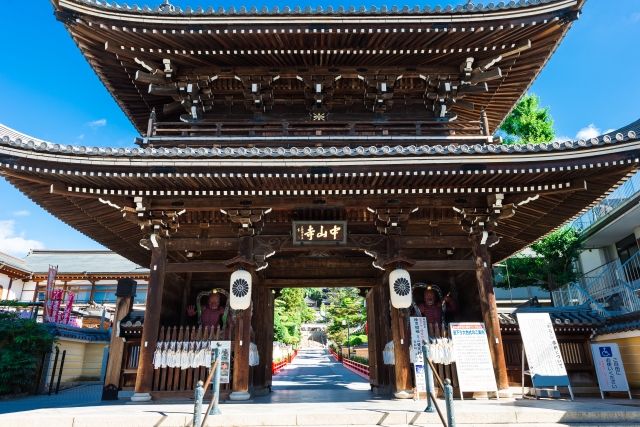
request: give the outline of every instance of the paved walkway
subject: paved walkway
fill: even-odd
[[[298,356],[279,373],[273,377],[272,393],[266,396],[253,399],[254,403],[284,403],[357,402],[366,400],[375,396],[371,391],[368,381],[344,367],[341,363],[336,362],[327,349],[305,349],[299,351]]]
[[[220,405],[222,415],[210,417],[207,426],[333,426],[440,426],[440,421],[435,413],[423,413],[426,401],[396,400],[389,396],[377,396],[370,392],[368,382],[334,361],[326,350],[311,349],[300,352],[297,358],[274,378],[272,394],[242,402],[227,402]],[[85,386],[63,391],[57,396],[42,396],[0,401],[0,426],[96,427],[155,427],[190,426],[193,415],[193,404],[161,402],[135,405],[128,402],[99,402],[101,386]],[[455,402],[457,424],[465,427],[494,425],[547,427],[552,425],[587,426],[640,426],[640,411],[633,405],[637,402],[624,399],[577,398],[575,402],[560,400],[502,399]],[[439,406],[444,410],[444,402],[439,400]]]

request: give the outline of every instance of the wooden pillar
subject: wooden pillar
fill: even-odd
[[[152,363],[158,336],[162,302],[165,275],[164,271],[166,262],[167,254],[166,246],[164,238],[158,238],[157,242],[158,246],[153,248],[150,266],[150,273],[147,292],[146,308],[144,322],[141,339],[139,362],[134,394],[131,398],[132,401],[139,402],[150,401],[151,397],[149,393],[152,387],[154,367]]]
[[[486,136],[490,136],[489,125],[489,123],[487,115],[485,110],[484,107],[481,111],[481,116],[480,118],[482,127],[483,135]]]
[[[95,293],[96,280],[89,280],[91,284],[90,294],[88,300],[89,302],[93,302],[94,297]]]
[[[249,361],[250,339],[251,317],[251,308],[236,314],[236,330],[234,346],[233,377],[232,392],[230,395],[230,400],[247,400],[250,398],[249,387]],[[249,261],[253,261],[253,237],[249,236],[242,236],[239,243],[240,255]],[[259,286],[257,274],[252,273],[252,288]]]
[[[121,292],[122,288],[119,285],[116,294],[117,296],[112,330],[103,390],[101,400],[118,400],[118,387],[121,374],[124,348],[124,339],[119,336],[119,322],[130,313],[133,307],[134,292]],[[127,281],[131,279],[124,279],[118,282]]]
[[[386,344],[393,339],[390,328],[390,312],[389,291],[388,284],[384,279],[376,285],[372,287],[367,296],[367,311],[369,331],[370,372],[374,372],[370,382],[372,391],[376,394],[385,395],[391,393],[393,367],[389,365],[384,364],[383,352]]]
[[[395,363],[395,389],[394,396],[397,398],[413,398],[413,388],[410,361],[410,356],[409,347],[410,339],[405,328],[407,311],[398,309],[391,307],[391,327],[393,336]],[[400,255],[401,242],[399,233],[387,236],[387,257],[394,258]],[[383,285],[388,288],[388,274]]]
[[[476,276],[480,303],[483,319],[485,326],[494,368],[496,375],[499,390],[504,390],[509,388],[503,345],[491,273],[491,265],[487,249],[487,244],[481,244],[482,234],[471,238],[474,259],[476,264]]]
[[[272,381],[272,372],[271,367],[273,348],[273,340],[274,300],[272,292],[266,287],[254,284],[252,299],[253,303],[253,313],[251,321],[255,337],[255,343],[257,347],[259,355],[259,365],[253,367],[253,390],[252,395],[257,396],[269,394]]]

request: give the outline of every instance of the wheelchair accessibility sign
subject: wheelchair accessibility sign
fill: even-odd
[[[619,349],[617,343],[609,343],[605,344],[591,344],[592,352],[602,398],[604,398],[604,392],[610,392],[614,391],[623,392],[629,392],[630,399],[631,396]]]

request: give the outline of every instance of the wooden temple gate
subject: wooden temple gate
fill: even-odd
[[[585,0],[531,1],[520,7],[472,5],[444,10],[348,10],[251,12],[230,10],[182,10],[166,3],[154,11],[82,0],[54,0],[55,13],[140,134],[135,148],[97,148],[51,144],[0,126],[0,171],[5,179],[59,219],[141,266],[151,267],[143,325],[113,336],[104,396],[117,397],[119,387],[134,386],[133,400],[146,401],[162,393],[184,393],[205,373],[201,370],[154,369],[153,358],[158,339],[197,340],[207,335],[184,312],[200,292],[230,287],[230,275],[241,267],[252,274],[252,308],[236,315],[230,400],[270,392],[274,293],[285,287],[358,287],[367,295],[372,391],[410,398],[412,387],[408,341],[402,329],[408,313],[390,305],[389,273],[399,266],[409,272],[414,283],[437,284],[457,301],[456,321],[484,321],[498,385],[504,390],[509,382],[491,275],[492,264],[518,252],[583,211],[635,171],[640,144],[633,126],[591,140],[505,145],[494,134],[577,19]],[[119,294],[115,319],[117,326],[132,310],[132,293]],[[393,340],[396,365],[382,364],[382,350]],[[261,364],[249,368],[250,342],[257,346]]]

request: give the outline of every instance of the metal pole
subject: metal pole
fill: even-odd
[[[51,375],[51,378],[48,391],[48,395],[50,396],[52,391],[53,384],[55,376],[55,371],[56,371],[59,353],[59,349],[57,348],[56,347],[56,352],[54,364]]]
[[[221,369],[221,360],[220,362],[221,354],[221,350],[219,342],[215,352],[215,357],[218,362],[215,366],[215,369],[213,379],[213,393],[212,397],[213,401],[213,406],[209,413],[211,415],[220,415],[221,413],[219,406],[220,383]]]
[[[195,392],[194,407],[193,420],[192,427],[199,427],[200,425],[202,410],[202,405],[204,394],[203,382],[198,380]]]
[[[66,353],[66,350],[64,350],[62,356],[60,368],[58,376],[58,380],[57,382],[55,394],[57,395],[59,391],[61,379]]]
[[[445,381],[444,391],[447,416],[448,427],[455,427],[455,419],[453,403],[453,388],[451,385],[451,381],[447,378]]]
[[[431,396],[432,391],[430,377],[431,379],[431,370],[430,366],[428,362],[428,348],[425,341],[423,341],[422,349],[424,370],[425,375],[425,379],[427,394],[427,407],[424,412],[434,412],[435,410],[433,402]]]
[[[348,353],[347,358],[350,359],[350,323],[348,319],[347,318],[347,323],[348,341]]]
[[[103,307],[100,324],[100,330],[102,330],[104,329],[104,325],[106,313],[106,308]]]
[[[44,369],[44,366],[47,355],[51,353],[49,352],[44,352],[42,358],[40,367],[38,377],[34,394],[37,395],[40,387],[41,382]],[[45,383],[46,385],[46,380]]]

